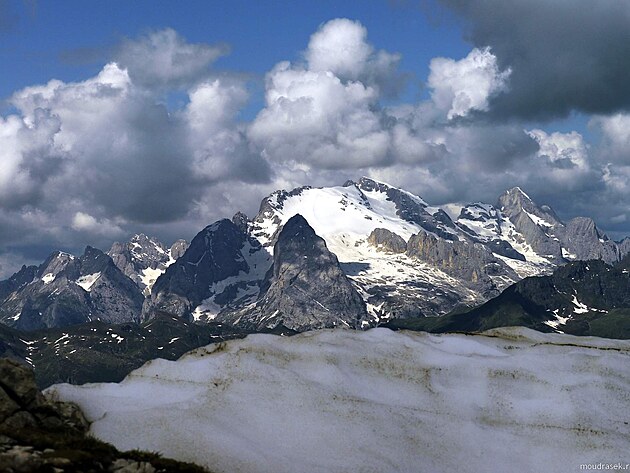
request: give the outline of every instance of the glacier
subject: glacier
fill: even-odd
[[[630,462],[630,342],[555,334],[545,334],[522,328],[504,328],[473,335],[455,334],[435,335],[378,328],[363,332],[339,329],[308,332],[291,337],[258,334],[193,350],[176,361],[152,360],[118,384],[54,385],[45,393],[56,399],[78,403],[91,423],[91,434],[124,450],[135,448],[159,452],[165,456],[201,464],[216,472],[487,472],[524,471],[577,472],[583,464]]]

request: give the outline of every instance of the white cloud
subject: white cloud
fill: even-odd
[[[258,114],[249,131],[249,136],[262,149],[270,160],[280,162],[297,161],[316,167],[331,168],[342,168],[378,164],[386,160],[389,149],[389,133],[382,127],[380,114],[373,110],[378,98],[376,90],[360,82],[352,81],[345,83],[331,72],[319,72],[295,68],[285,62],[276,66],[267,76],[266,107]]]
[[[343,81],[360,81],[369,86],[378,88],[381,92],[394,93],[402,86],[402,78],[397,71],[400,55],[382,50],[376,51],[372,45],[367,42],[367,29],[359,22],[339,17],[324,24],[311,36],[307,49],[304,54],[308,64],[308,70],[316,72],[330,72]]]
[[[115,237],[125,233],[124,231],[115,223],[108,219],[97,219],[91,215],[83,212],[76,212],[72,220],[71,226],[74,230],[111,237]]]
[[[260,157],[250,151],[246,139],[244,127],[235,121],[236,114],[249,98],[244,84],[223,79],[216,79],[201,84],[189,92],[190,101],[182,115],[187,131],[188,144],[192,158],[192,169],[194,174],[213,182],[240,175],[245,180],[251,180],[250,176],[257,174],[263,177],[267,172],[266,166]]]
[[[449,120],[459,116],[464,117],[472,110],[487,111],[489,106],[489,98],[496,94],[506,90],[508,78],[511,73],[510,69],[499,71],[497,59],[488,48],[481,49],[475,48],[464,58],[458,61],[448,58],[439,57],[431,60],[428,84],[432,91],[432,98],[438,108],[445,111]]]
[[[600,130],[602,134],[601,158],[602,162],[613,161],[623,164],[630,165],[630,114],[622,113],[618,113],[610,116],[598,116],[593,118],[589,124],[594,127]]]
[[[365,71],[368,60],[373,52],[373,47],[367,43],[367,29],[358,22],[345,19],[335,19],[326,23],[315,33],[311,37],[305,56],[308,62],[309,70],[317,72],[331,72],[342,79],[351,80],[359,80]]]
[[[173,238],[190,237],[208,222],[240,210],[254,214],[262,197],[276,189],[305,185],[332,185],[367,174],[423,195],[430,202],[482,200],[493,202],[503,189],[520,184],[533,195],[555,195],[547,201],[563,209],[584,208],[587,215],[595,215],[595,192],[605,194],[608,222],[623,224],[620,215],[628,215],[630,119],[626,114],[594,118],[593,123],[602,130],[603,146],[591,149],[579,133],[550,133],[537,129],[526,131],[517,123],[500,124],[454,119],[489,109],[493,95],[506,91],[510,70],[499,71],[496,57],[487,49],[474,49],[464,60],[437,58],[432,61],[428,83],[432,94],[430,100],[383,108],[389,84],[397,85],[399,55],[373,48],[361,23],[340,19],[323,24],[312,36],[301,62],[279,62],[265,77],[265,106],[250,123],[239,121],[239,112],[249,101],[248,84],[234,74],[213,75],[209,67],[223,51],[221,47],[187,43],[170,29],[124,43],[115,62],[108,63],[98,75],[78,82],[53,81],[16,92],[10,99],[18,112],[0,119],[0,241],[36,246],[46,244],[79,248],[88,243],[106,248],[112,237],[141,229]],[[187,93],[188,102],[175,110],[165,107],[164,95],[174,90]]]
[[[390,159],[392,134],[384,125],[384,114],[379,110],[380,78],[396,76],[399,56],[382,51],[377,53],[367,41],[367,30],[360,24],[343,18],[326,22],[312,37],[305,55],[307,62],[306,67],[286,62],[278,63],[266,76],[266,106],[258,115],[249,130],[249,136],[270,161],[302,163],[312,167],[329,169],[381,165]]]
[[[135,40],[128,40],[123,43],[116,56],[116,61],[128,70],[131,78],[137,85],[148,88],[159,87],[178,87],[190,85],[198,80],[208,73],[208,68],[214,61],[227,52],[227,47],[219,45],[195,44],[188,43],[172,29],[164,29],[152,33]]]
[[[585,170],[588,166],[588,153],[587,146],[581,134],[574,131],[566,133],[555,132],[548,134],[539,128],[526,132],[539,143],[540,148],[537,155],[546,158],[560,169],[572,169]]]

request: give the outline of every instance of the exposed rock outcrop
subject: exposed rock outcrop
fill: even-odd
[[[237,275],[241,272],[248,272],[250,268],[240,252],[248,238],[232,221],[223,219],[207,227],[195,236],[185,253],[160,276],[154,285],[150,296],[145,302],[143,309],[143,319],[150,319],[155,312],[163,312],[182,317],[190,318],[192,311],[206,299],[215,293],[212,285],[218,282]]]
[[[580,260],[600,259],[607,263],[614,263],[620,259],[620,250],[617,245],[596,227],[595,223],[591,218],[583,217],[576,217],[567,222],[566,226],[560,232],[560,238],[564,246],[573,257]]]
[[[479,288],[484,292],[495,292],[498,288],[492,277],[502,276],[512,279],[518,278],[510,267],[494,256],[490,250],[481,244],[462,241],[447,241],[426,233],[419,233],[411,237],[407,243],[407,255],[434,265],[449,275],[462,279],[471,285]]]
[[[145,296],[149,295],[152,287],[157,279],[166,269],[170,265],[184,253],[189,244],[184,240],[178,240],[169,248],[156,239],[142,234],[138,234],[133,236],[129,242],[123,243],[115,242],[107,253],[121,271],[138,285]]]
[[[61,252],[55,252],[38,268],[32,280],[27,283],[22,282],[17,289],[8,294],[0,305],[0,322],[22,330],[32,330],[48,327],[61,327],[98,319],[108,322],[117,323],[138,320],[144,299],[138,287],[118,269],[110,257],[99,250],[88,246],[80,258]]]
[[[339,326],[358,328],[367,315],[364,301],[341,269],[336,256],[329,251],[323,239],[318,236],[303,217],[298,214],[289,219],[282,228],[274,245],[273,264],[263,285],[263,295],[252,309],[234,314],[228,314],[220,320],[236,320],[247,325],[270,328],[280,326],[296,331]]]
[[[368,237],[368,243],[376,247],[380,251],[384,251],[394,253],[404,253],[407,248],[407,244],[404,239],[395,233],[383,228],[375,228]]]
[[[511,222],[524,239],[523,243],[528,245],[537,253],[544,256],[558,265],[564,262],[560,240],[553,230],[563,225],[553,211],[548,206],[538,207],[520,188],[516,187],[506,192],[499,197],[497,206],[501,211]]]

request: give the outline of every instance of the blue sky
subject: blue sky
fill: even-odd
[[[57,247],[77,253],[88,243],[104,249],[140,230],[166,240],[191,237],[208,223],[241,210],[254,215],[263,196],[276,189],[306,185],[335,185],[366,174],[415,192],[431,203],[494,201],[507,187],[522,186],[538,203],[551,205],[563,219],[586,214],[615,239],[630,235],[630,65],[630,0],[496,0],[230,1],[72,1],[0,0],[0,276],[24,262],[35,262]]]

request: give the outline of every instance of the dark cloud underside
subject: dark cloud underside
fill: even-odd
[[[528,118],[564,117],[573,110],[600,114],[630,109],[630,3],[626,0],[482,0],[440,0],[469,21],[467,37],[477,47],[491,46],[502,67],[511,67],[510,93],[497,96],[492,105],[493,113],[500,116],[514,116]]]

